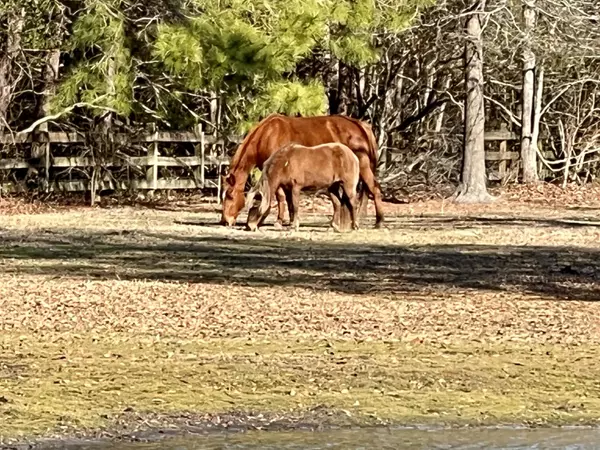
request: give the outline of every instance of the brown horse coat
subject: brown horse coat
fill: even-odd
[[[328,189],[334,195],[338,196],[340,203],[346,205],[349,209],[353,228],[357,229],[356,217],[357,185],[359,180],[360,170],[358,157],[347,146],[337,143],[328,143],[312,147],[308,147],[296,144],[290,144],[275,152],[264,164],[261,178],[250,191],[248,197],[248,202],[251,206],[257,192],[261,194],[261,201],[259,205],[250,207],[247,225],[250,230],[255,230],[262,221],[267,217],[270,210],[272,199],[278,189],[283,189],[286,195],[292,226],[297,230],[299,226],[299,216],[298,212],[300,191],[308,188],[317,189]],[[339,187],[343,189],[343,194],[339,196]]]
[[[262,169],[264,162],[276,151],[287,144],[296,143],[310,147],[325,143],[338,142],[346,145],[357,155],[360,165],[360,177],[369,193],[373,196],[376,210],[376,227],[383,222],[383,212],[379,187],[375,179],[377,156],[377,145],[371,128],[367,123],[341,115],[309,117],[291,117],[275,114],[266,118],[250,131],[238,148],[232,159],[228,174],[224,180],[224,194],[221,224],[233,225],[245,204],[244,197],[244,188],[250,172],[255,167]],[[283,190],[279,190],[276,194],[278,202],[278,224],[282,223],[285,210],[284,205],[285,196]],[[359,198],[364,193],[359,190]]]

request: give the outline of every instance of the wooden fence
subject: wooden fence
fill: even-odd
[[[519,135],[506,129],[490,131],[485,133],[485,139],[486,143],[498,143],[498,151],[490,151],[486,150],[485,157],[487,168],[486,172],[488,180],[505,182],[511,179],[516,179],[520,166],[520,153],[515,151],[508,151],[509,143],[521,140]],[[405,156],[414,152],[408,150],[396,149],[389,152],[390,156],[390,162],[398,162],[398,156]],[[538,166],[538,172],[541,178],[546,177],[549,173],[545,166],[540,162]],[[555,155],[551,152],[542,152],[547,159],[553,159]]]
[[[499,151],[495,152],[486,151],[486,161],[499,163],[497,170],[488,170],[487,174],[489,181],[503,181],[511,174],[507,171],[511,169],[520,158],[520,154],[517,152],[511,152],[507,151],[509,142],[518,140],[519,136],[515,133],[505,130],[499,130],[485,133],[485,140],[489,142],[499,142]]]
[[[486,151],[486,161],[491,162],[498,162],[498,169],[488,169],[487,174],[489,180],[506,182],[512,179],[517,180],[520,164],[520,153],[508,151],[508,146],[509,142],[519,141],[521,136],[505,129],[487,132],[484,139],[488,142],[498,142],[498,151]],[[538,173],[541,179],[548,177],[552,173],[538,160]],[[544,151],[542,153],[546,159],[551,160],[555,158],[554,152]],[[541,136],[544,141],[547,137]]]
[[[73,157],[52,155],[52,145],[60,145],[86,144],[86,136],[80,133],[66,132],[37,132],[26,134],[0,134],[0,144],[30,144],[35,145],[39,157],[36,163],[23,159],[0,159],[0,170],[43,168],[46,179],[45,190],[66,192],[73,191],[106,190],[124,190],[216,189],[219,200],[221,191],[220,175],[224,167],[228,166],[230,160],[224,149],[226,143],[213,135],[205,135],[200,126],[189,132],[160,132],[152,125],[148,133],[137,135],[121,133],[108,133],[107,138],[117,145],[130,143],[147,144],[147,156],[131,156],[121,155],[108,161],[104,160],[96,162],[93,156]],[[507,130],[486,132],[485,141],[499,142],[499,151],[486,151],[486,161],[498,164],[497,168],[489,168],[488,173],[489,180],[502,181],[514,175],[518,169],[519,153],[507,151],[509,142],[518,140],[519,136]],[[145,172],[146,176],[122,181],[101,179],[94,185],[91,178],[85,179],[53,180],[49,179],[50,169],[93,168],[96,166],[116,168],[128,166],[137,168]],[[194,155],[178,157],[159,155],[159,143],[188,143],[194,145]],[[186,167],[190,176],[186,178],[159,178],[160,167]],[[1,183],[0,190],[4,192],[26,190],[26,186],[13,183]],[[240,143],[240,136],[225,140],[230,143]],[[206,176],[210,170],[216,175],[212,179]],[[223,149],[219,152],[214,149],[219,146]]]
[[[218,152],[214,150],[218,146],[224,149],[226,142],[213,135],[205,135],[200,126],[190,132],[161,132],[150,126],[151,131],[144,134],[134,135],[123,133],[108,133],[106,138],[115,145],[136,144],[147,145],[147,156],[129,156],[121,154],[110,159],[98,161],[92,156],[52,156],[52,146],[59,144],[65,145],[84,144],[88,141],[84,134],[73,132],[50,132],[22,134],[0,134],[0,145],[32,144],[38,148],[39,158],[30,160],[22,159],[0,159],[0,170],[43,168],[46,179],[46,191],[89,191],[93,188],[91,179],[62,180],[54,181],[49,179],[50,169],[91,168],[97,166],[109,168],[134,167],[145,171],[145,177],[131,179],[126,182],[117,182],[113,180],[99,180],[95,190],[114,189],[150,190],[165,189],[216,189],[219,199],[221,186],[219,177],[224,167],[228,166],[229,160],[224,150]],[[159,143],[186,143],[194,145],[194,156],[160,156]],[[177,167],[189,169],[190,177],[177,179],[159,178],[160,167]],[[0,184],[0,190],[6,192],[23,190],[27,188],[10,182]],[[216,176],[212,178],[207,177],[207,171],[215,168]],[[227,138],[227,142],[236,143],[240,141],[239,137]]]

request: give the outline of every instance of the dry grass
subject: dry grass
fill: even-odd
[[[0,416],[0,439],[68,433],[112,426],[133,410],[140,415],[127,420],[143,421],[146,414],[196,414],[248,410],[276,413],[308,410],[319,406],[342,411],[360,423],[374,418],[396,422],[493,423],[593,423],[600,417],[599,350],[600,225],[596,205],[577,208],[520,204],[509,199],[481,208],[434,202],[417,205],[387,205],[390,229],[338,235],[325,230],[326,218],[305,208],[303,230],[297,233],[266,231],[253,233],[216,227],[217,215],[210,205],[162,210],[134,208],[92,209],[72,207],[59,211],[22,211],[0,216],[0,262],[4,268],[0,278]],[[316,212],[329,207],[316,203]]]

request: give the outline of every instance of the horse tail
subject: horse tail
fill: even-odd
[[[373,132],[371,125],[364,121],[356,119],[350,119],[359,127],[367,141],[366,153],[369,159],[370,167],[373,174],[373,180],[376,185],[378,185],[376,174],[378,158],[378,145]],[[358,207],[359,215],[366,213],[369,196],[363,182],[360,182],[357,190],[358,198]]]
[[[357,123],[367,138],[368,143],[367,154],[368,154],[371,166],[371,169],[374,175],[376,174],[377,165],[378,157],[378,145],[374,134],[371,125],[361,120],[357,120]]]

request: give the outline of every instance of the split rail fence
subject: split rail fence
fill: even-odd
[[[485,136],[486,143],[498,143],[498,151],[492,151],[486,150],[485,155],[485,159],[488,167],[486,172],[488,180],[493,181],[497,181],[505,183],[511,180],[516,180],[519,173],[520,163],[520,153],[515,151],[509,151],[509,143],[521,140],[519,135],[506,129],[486,131]],[[398,157],[403,156],[410,152],[409,150],[395,149],[393,150],[388,150],[390,164],[398,161]],[[538,172],[542,179],[551,174],[541,162],[538,165]],[[547,159],[552,160],[555,156],[553,152],[546,151],[542,153]]]
[[[214,135],[205,135],[200,126],[191,131],[185,132],[158,131],[152,125],[148,133],[136,135],[121,133],[108,133],[107,137],[114,145],[135,143],[147,146],[147,156],[129,156],[121,154],[108,160],[97,160],[92,156],[52,156],[53,145],[80,145],[88,142],[84,134],[73,132],[35,132],[27,134],[0,134],[0,150],[2,145],[27,144],[35,145],[38,158],[29,160],[23,159],[0,159],[0,170],[29,169],[44,168],[45,191],[50,192],[94,191],[111,190],[156,190],[189,189],[216,190],[219,201],[221,188],[220,175],[230,162],[225,150],[226,143],[234,144],[240,142],[241,137],[233,137],[225,140],[219,139]],[[497,169],[488,170],[488,179],[501,182],[514,173],[520,156],[518,152],[507,151],[508,143],[519,139],[518,135],[506,130],[486,132],[485,141],[499,142],[499,151],[486,152],[486,161],[498,163]],[[85,179],[51,180],[50,174],[57,169],[87,168],[88,170],[98,166],[108,168],[136,167],[145,173],[145,177],[134,177],[124,181],[102,178],[94,184],[92,176]],[[175,144],[192,144],[194,148],[194,156],[162,156],[159,151],[160,143]],[[160,167],[172,167],[187,168],[186,177],[167,178],[158,176]],[[28,190],[25,183],[3,182],[0,186],[1,192],[11,192]]]
[[[107,159],[103,159],[92,156],[53,156],[53,145],[85,145],[88,140],[86,134],[75,132],[34,132],[26,134],[0,134],[0,149],[5,145],[29,144],[37,148],[37,158],[27,159],[0,159],[0,170],[29,169],[43,168],[47,192],[61,192],[88,191],[94,188],[91,176],[86,179],[52,180],[50,174],[57,169],[84,168],[91,169],[98,167],[117,169],[125,167],[135,167],[146,173],[145,177],[135,177],[125,181],[100,179],[95,186],[96,191],[109,190],[133,190],[216,189],[220,199],[220,175],[230,162],[225,150],[226,143],[240,143],[240,137],[233,137],[223,140],[214,135],[206,135],[199,126],[192,131],[157,131],[154,127],[150,127],[150,132],[142,134],[107,133],[106,139],[116,146],[132,144],[147,146],[147,156],[129,156],[122,153]],[[161,156],[158,144],[193,144],[194,154],[190,156]],[[159,177],[160,167],[187,168],[188,177],[166,178]],[[24,191],[28,189],[23,183],[3,182],[0,186],[0,190],[6,192]],[[209,178],[208,173],[214,174]]]

